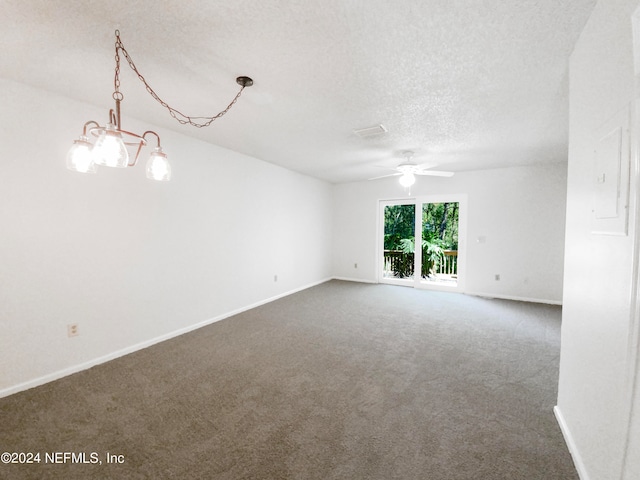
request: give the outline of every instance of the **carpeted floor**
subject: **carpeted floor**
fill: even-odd
[[[400,287],[331,281],[152,347],[37,388],[0,399],[0,452],[41,452],[40,464],[0,464],[0,478],[15,479],[350,479],[435,479],[573,480],[578,478],[552,411],[556,401],[561,307],[486,299]],[[85,453],[85,463],[75,463],[63,452]]]

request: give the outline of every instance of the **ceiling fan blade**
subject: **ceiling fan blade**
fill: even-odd
[[[425,163],[423,164],[417,165],[417,169],[422,170],[427,170],[437,166],[439,165],[436,163]]]
[[[396,169],[395,167],[391,167],[379,165],[373,165],[373,167],[380,169],[382,169],[392,171],[396,171]]]
[[[401,173],[392,173],[394,174],[389,174],[381,176],[370,178],[367,180],[374,180],[388,177],[401,175]]]
[[[448,171],[429,170],[425,170],[423,171],[416,171],[415,174],[418,175],[438,176],[445,177],[450,177],[454,175],[454,172]]]

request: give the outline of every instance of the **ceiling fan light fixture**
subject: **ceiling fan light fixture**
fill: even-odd
[[[415,176],[412,172],[406,172],[401,175],[399,179],[399,183],[405,188],[407,188],[413,185],[416,181]]]

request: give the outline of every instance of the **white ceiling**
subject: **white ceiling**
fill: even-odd
[[[237,92],[235,77],[246,74],[255,80],[228,114],[204,130],[179,124],[150,96],[125,62],[122,73],[123,115],[142,119],[333,183],[356,181],[381,175],[380,167],[400,164],[403,150],[414,150],[417,163],[437,163],[439,169],[459,171],[567,160],[568,58],[596,0],[128,0],[1,0],[0,76],[105,107],[105,117],[112,106],[115,28],[119,29],[126,49],[156,92],[173,107],[191,116],[211,116],[224,108]],[[362,139],[352,130],[382,124],[389,130],[382,136]],[[162,142],[170,158],[180,155]]]

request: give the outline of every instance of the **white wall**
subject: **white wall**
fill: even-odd
[[[466,293],[558,303],[562,300],[563,260],[566,183],[566,164],[550,164],[545,166],[507,168],[458,173],[452,178],[420,177],[412,188],[412,195],[468,194],[468,213],[467,270]],[[335,276],[366,281],[376,281],[376,247],[378,202],[382,199],[408,198],[395,176],[388,179],[334,186],[334,239],[333,270]],[[485,243],[478,243],[478,237],[484,237]],[[495,280],[495,274],[500,274],[500,281]]]
[[[594,151],[597,139],[596,133],[602,124],[629,105],[634,95],[634,85],[631,16],[639,0],[607,0],[598,3],[577,44],[570,62],[570,147],[569,158],[562,338],[558,405],[556,411],[583,480],[636,479],[640,460],[639,449],[628,450],[629,467],[626,474],[621,476],[628,424],[629,373],[632,369],[629,353],[631,314],[631,289],[634,261],[633,248],[635,208],[631,205],[631,228],[628,236],[606,236],[591,234],[591,213],[594,185]],[[632,436],[637,436],[640,425],[636,422]],[[636,195],[635,185],[632,181],[632,199]],[[638,123],[632,120],[632,130],[637,129]]]
[[[7,394],[95,360],[278,296],[328,279],[331,275],[332,185],[173,132],[157,129],[173,168],[173,178],[168,184],[145,179],[144,164],[124,170],[103,168],[95,175],[82,175],[65,169],[65,154],[87,119],[106,120],[108,111],[0,79],[0,357],[0,394]],[[128,129],[141,132],[154,127],[124,118]],[[80,336],[68,339],[66,327],[70,323],[79,323]]]

